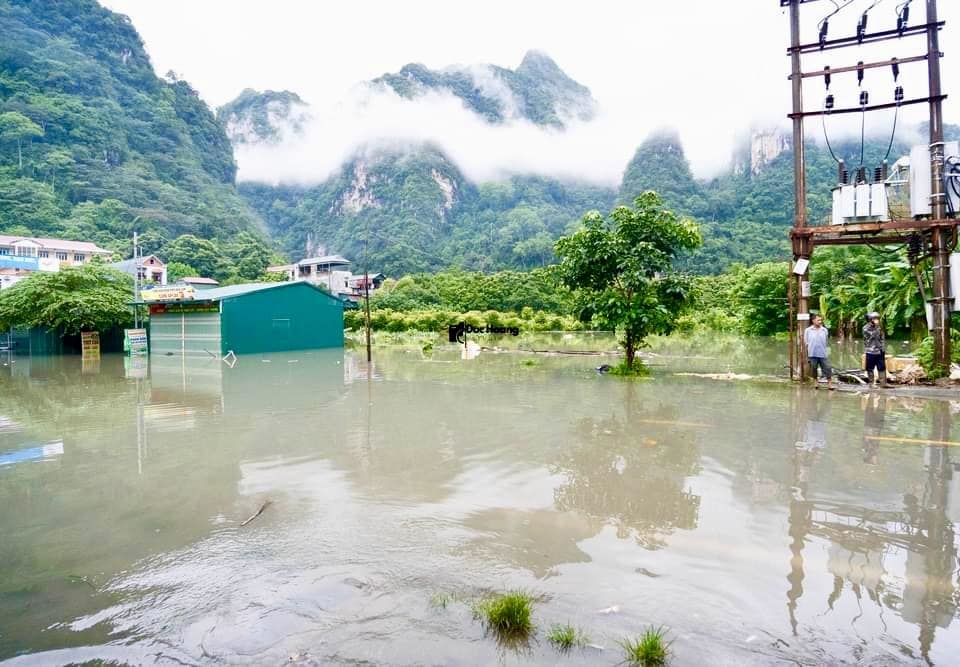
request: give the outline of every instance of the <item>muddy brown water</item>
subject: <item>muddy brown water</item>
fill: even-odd
[[[652,380],[627,381],[594,372],[601,358],[484,352],[469,361],[448,345],[377,348],[371,370],[358,350],[244,357],[232,368],[216,361],[155,358],[149,368],[117,356],[86,364],[76,358],[15,360],[0,369],[0,660],[15,665],[52,665],[100,661],[121,664],[617,665],[623,658],[617,642],[652,625],[668,627],[676,665],[957,664],[960,642],[957,534],[960,506],[960,448],[945,443],[960,441],[959,402],[799,389],[780,379],[784,344],[754,340],[671,340],[655,343]],[[535,635],[522,644],[501,644],[472,617],[471,603],[489,592],[515,588],[536,592]],[[545,637],[551,624],[568,622],[584,630],[593,645],[561,655]],[[612,348],[613,340],[557,336],[539,346]],[[759,373],[769,380],[718,380],[676,373]]]

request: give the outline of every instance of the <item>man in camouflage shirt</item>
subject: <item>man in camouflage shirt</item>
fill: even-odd
[[[885,339],[883,330],[880,324],[880,313],[872,312],[867,315],[868,321],[862,330],[866,362],[866,369],[869,381],[876,385],[877,381],[874,376],[874,370],[877,371],[878,380],[881,386],[887,386],[885,359]]]

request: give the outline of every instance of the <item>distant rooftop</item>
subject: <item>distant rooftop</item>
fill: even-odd
[[[111,251],[98,247],[95,243],[38,237],[11,236],[0,234],[0,245],[11,245],[19,241],[31,241],[46,249],[53,249],[94,254],[111,254]]]
[[[327,292],[309,283],[302,281],[287,282],[249,283],[206,289],[195,293],[193,302],[220,301],[255,292],[303,285],[336,299]],[[184,303],[184,300],[169,300],[178,303]],[[156,303],[163,303],[167,300],[160,300]]]
[[[302,265],[331,264],[344,264],[348,265],[352,262],[339,255],[328,255],[300,260],[297,264]]]
[[[115,268],[121,271],[132,271],[136,268],[138,260],[139,261],[141,266],[147,266],[143,263],[152,257],[158,261],[161,261],[153,255],[142,257],[137,260],[133,258],[109,264],[110,268]]]
[[[184,277],[177,280],[176,282],[183,283],[190,285],[219,285],[219,283],[216,279],[201,277]]]

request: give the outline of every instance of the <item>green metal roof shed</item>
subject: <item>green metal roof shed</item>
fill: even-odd
[[[186,356],[205,356],[217,351],[221,356],[231,352],[237,354],[262,353],[339,347],[343,347],[343,303],[338,299],[305,281],[277,283],[253,283],[209,289],[197,293],[193,300],[155,302],[150,305],[150,341],[152,354],[182,354]]]

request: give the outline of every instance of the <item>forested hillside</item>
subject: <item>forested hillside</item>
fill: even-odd
[[[423,146],[419,150],[399,152],[382,150],[360,153],[342,167],[337,175],[318,186],[309,187],[240,183],[240,192],[268,222],[272,233],[289,255],[296,257],[333,253],[341,253],[359,263],[369,254],[370,267],[394,275],[453,267],[485,271],[509,267],[528,269],[553,263],[553,242],[572,227],[585,210],[610,208],[615,197],[612,190],[531,176],[516,176],[506,181],[476,185],[467,181],[457,167],[437,147]]]
[[[222,257],[217,267],[218,277],[231,277],[234,263],[246,260],[247,273],[260,274],[254,269],[271,259],[259,218],[235,192],[236,168],[229,140],[213,114],[188,83],[170,75],[166,80],[156,77],[137,31],[127,18],[104,9],[93,0],[42,1],[0,0],[0,233],[87,239],[129,257],[132,232],[140,231],[146,252],[160,252],[182,235],[179,246],[188,246],[194,237],[211,240]]]
[[[215,115],[185,80],[155,75],[141,40],[130,21],[90,0],[39,2],[0,0],[0,233],[87,239],[129,257],[132,232],[138,231],[146,253],[155,252],[189,270],[227,280],[256,279],[281,251],[290,259],[336,252],[391,275],[456,267],[465,270],[531,269],[554,263],[554,240],[574,228],[587,210],[607,211],[649,189],[659,191],[667,206],[702,223],[705,245],[680,260],[685,268],[700,273],[718,273],[733,263],[749,264],[788,257],[787,229],[793,217],[792,154],[781,136],[761,146],[762,160],[745,166],[755,151],[748,136],[727,171],[709,182],[695,178],[678,137],[668,132],[652,135],[636,151],[616,189],[523,174],[490,183],[471,183],[440,146],[422,143],[388,149],[362,144],[334,175],[313,186],[236,183],[232,142],[277,147],[312,123],[310,107],[293,92],[246,91]],[[586,123],[597,107],[588,88],[570,78],[548,55],[530,51],[515,70],[486,64],[432,70],[414,63],[369,83],[372,89],[388,89],[411,104],[430,92],[453,95],[487,124],[534,123],[550,134],[567,131],[571,119]],[[826,148],[808,145],[809,207],[813,221],[826,217],[837,166]],[[888,147],[885,137],[867,141],[864,160],[869,167],[879,163]],[[860,142],[837,141],[833,149],[854,168],[859,159]],[[897,140],[891,148],[891,162],[908,147]],[[955,139],[960,133],[954,124],[947,133]]]
[[[588,120],[594,116],[596,104],[588,88],[572,79],[546,53],[529,50],[516,70],[485,64],[466,67],[455,66],[437,72],[417,63],[406,64],[398,73],[385,74],[372,82],[374,86],[387,86],[402,97],[412,99],[431,91],[449,93],[460,99],[466,107],[493,124],[516,119],[524,119],[538,125],[562,128],[572,119]]]

